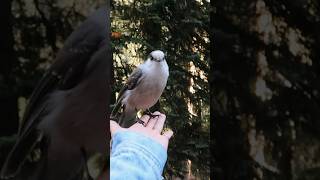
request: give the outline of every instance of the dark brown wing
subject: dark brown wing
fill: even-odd
[[[119,92],[119,94],[115,105],[111,113],[111,117],[116,117],[116,116],[119,111],[121,106],[122,106],[121,102],[124,97],[125,96],[123,96],[126,90],[131,90],[135,88],[141,81],[143,78],[143,74],[142,70],[138,67],[133,71],[126,82],[122,88]]]
[[[127,81],[120,91],[118,96],[119,98],[117,99],[121,99],[121,96],[122,98],[124,92],[127,90],[131,90],[135,88],[141,81],[142,75],[143,74],[141,69],[139,68],[138,68],[134,69],[134,70],[129,77]]]

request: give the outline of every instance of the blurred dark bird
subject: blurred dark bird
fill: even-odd
[[[98,157],[105,159],[109,154],[109,135],[107,131],[109,123],[106,119],[109,115],[110,86],[112,74],[112,54],[110,44],[110,31],[109,6],[104,6],[94,13],[74,31],[66,41],[63,48],[58,53],[55,61],[42,78],[36,87],[31,96],[20,127],[16,143],[7,158],[1,171],[1,178],[5,179],[42,180],[69,180],[94,179],[100,175],[99,167],[94,169],[88,165],[97,166],[91,159],[100,159]],[[105,168],[107,162],[100,162],[100,168]]]
[[[152,116],[152,115],[148,109],[156,104],[165,88],[169,74],[169,68],[165,59],[165,56],[163,52],[159,50],[155,50],[150,53],[147,59],[144,63],[139,65],[131,74],[121,90],[120,90],[117,101],[111,113],[111,119],[118,120],[119,124],[123,127],[129,127],[134,123],[133,119],[139,110],[147,110],[148,114]],[[119,112],[122,107],[122,112],[119,117]]]

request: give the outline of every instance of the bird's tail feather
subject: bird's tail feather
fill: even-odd
[[[121,106],[121,104],[122,106],[121,101],[120,101],[116,102],[116,104],[114,106],[110,115],[111,118],[113,118],[117,117],[118,114]]]
[[[127,128],[134,124],[134,120],[136,113],[136,109],[128,106],[127,106],[123,108],[125,109],[124,110],[121,115],[119,119],[119,125],[122,127]]]

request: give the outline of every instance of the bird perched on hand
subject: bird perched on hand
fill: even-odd
[[[111,119],[117,116],[120,109],[122,107],[122,112],[118,120],[119,124],[124,127],[128,127],[134,123],[131,121],[136,115],[137,111],[142,110],[147,110],[151,107],[156,104],[160,97],[166,85],[169,74],[169,68],[165,59],[165,56],[163,52],[159,50],[155,50],[150,53],[146,61],[142,64],[141,64],[134,70],[121,90],[120,90],[118,98],[111,114]]]

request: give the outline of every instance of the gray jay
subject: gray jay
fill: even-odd
[[[139,110],[148,110],[149,114],[150,114],[149,108],[156,104],[160,97],[166,85],[169,74],[169,69],[163,52],[159,50],[155,50],[150,53],[147,59],[144,63],[139,65],[131,74],[121,90],[120,90],[118,98],[114,107],[111,113],[111,119],[116,118],[121,107],[123,111],[118,120],[119,124],[124,127],[128,127],[132,125],[133,121],[131,121]]]

